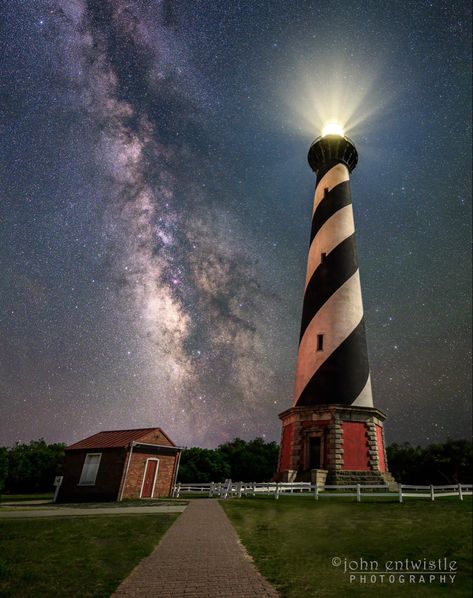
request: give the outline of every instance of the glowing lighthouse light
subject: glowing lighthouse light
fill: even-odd
[[[323,127],[322,132],[322,137],[333,135],[344,136],[344,131],[343,126],[336,122],[329,122]]]

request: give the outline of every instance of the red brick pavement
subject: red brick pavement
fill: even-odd
[[[271,584],[263,578],[242,546],[230,522],[218,502],[212,499],[200,499],[191,501],[188,507],[167,532],[153,553],[142,561],[138,565],[113,594],[112,598],[276,598],[278,594]]]

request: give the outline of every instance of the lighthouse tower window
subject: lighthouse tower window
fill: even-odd
[[[317,337],[317,351],[323,351],[324,334],[318,334]]]

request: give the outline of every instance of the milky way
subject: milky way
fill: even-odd
[[[468,206],[470,180],[466,170],[470,126],[468,113],[469,17],[461,3],[407,3],[402,15],[386,6],[353,3],[350,14],[336,3],[314,9],[311,4],[202,2],[36,0],[28,3],[13,1],[2,9],[4,56],[2,126],[3,251],[0,445],[38,437],[69,442],[101,429],[160,425],[181,444],[213,446],[234,437],[279,439],[278,413],[291,405],[314,178],[304,160],[309,140],[318,134],[314,122],[326,117],[313,106],[334,57],[340,57],[344,94],[350,96],[360,160],[353,186],[375,405],[388,412],[388,440],[428,441],[465,435],[468,398]]]

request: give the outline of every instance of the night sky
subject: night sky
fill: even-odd
[[[305,159],[311,141],[320,134],[321,121],[336,112],[359,151],[359,164],[351,177],[374,403],[387,414],[386,442],[432,443],[470,435],[470,371],[471,17],[468,1],[413,0],[307,1],[10,0],[1,3],[0,189],[1,336],[0,353],[0,446],[41,438],[68,443],[103,429],[161,426],[178,444],[213,446],[236,437],[280,440],[279,412],[291,406],[315,178]]]

